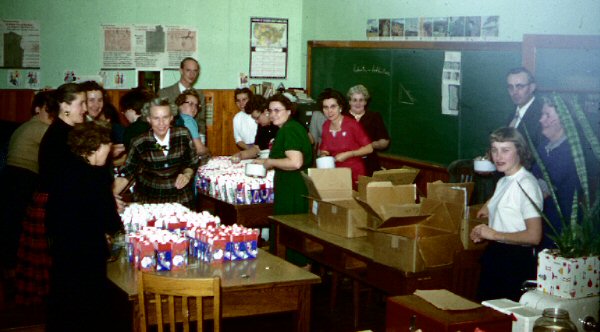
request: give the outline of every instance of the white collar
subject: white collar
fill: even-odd
[[[535,99],[535,96],[533,96],[526,104],[521,107],[517,107],[517,109],[519,112],[519,117],[521,120],[524,116],[526,112]]]
[[[165,146],[169,147],[169,140],[170,132],[170,128],[169,128],[165,136],[162,140],[158,138],[156,134],[153,134],[154,137],[159,145]]]
[[[189,89],[193,89],[193,86],[189,88],[186,88],[179,80],[178,85],[180,93],[184,92],[184,91]]]

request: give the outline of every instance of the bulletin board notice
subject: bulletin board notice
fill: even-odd
[[[287,75],[288,34],[288,19],[274,18],[251,18],[250,55],[250,78],[277,78],[284,79]]]

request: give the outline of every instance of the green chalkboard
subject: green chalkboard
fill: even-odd
[[[308,84],[310,94],[314,99],[324,88],[334,88],[345,94],[350,86],[364,84],[371,94],[370,110],[381,113],[391,137],[391,145],[386,153],[446,166],[455,159],[472,158],[486,152],[489,133],[502,125],[508,115],[514,110],[506,90],[505,74],[509,69],[521,65],[520,43],[444,43],[422,42],[321,42],[313,41],[309,43]],[[461,51],[461,82],[459,92],[458,115],[442,115],[442,78],[446,51]]]

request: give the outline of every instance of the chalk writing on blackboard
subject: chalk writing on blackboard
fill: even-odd
[[[415,104],[417,100],[413,97],[411,92],[405,88],[403,84],[401,82],[399,85],[399,92],[398,97],[399,103],[414,105]]]
[[[360,65],[354,64],[353,67],[353,72],[356,73],[371,73],[380,74],[388,76],[391,76],[390,71],[386,69],[376,65],[370,65],[372,66],[364,65]]]

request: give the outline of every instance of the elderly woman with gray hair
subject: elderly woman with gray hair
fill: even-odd
[[[135,177],[136,184],[134,194],[134,200],[141,203],[159,203],[176,202],[191,208],[193,207],[193,185],[194,171],[198,165],[198,157],[189,131],[185,128],[171,126],[178,108],[165,98],[156,98],[145,104],[142,110],[142,114],[151,126],[151,130],[133,139],[131,143],[131,148],[124,166],[116,179],[113,191],[117,194],[123,191]]]
[[[370,111],[366,108],[370,100],[370,95],[366,87],[360,84],[352,87],[347,91],[347,96],[350,106],[348,114],[352,116],[360,123],[372,142],[373,151],[364,157],[367,176],[371,176],[373,172],[381,169],[378,157],[377,152],[385,150],[389,146],[390,138],[380,113]]]

